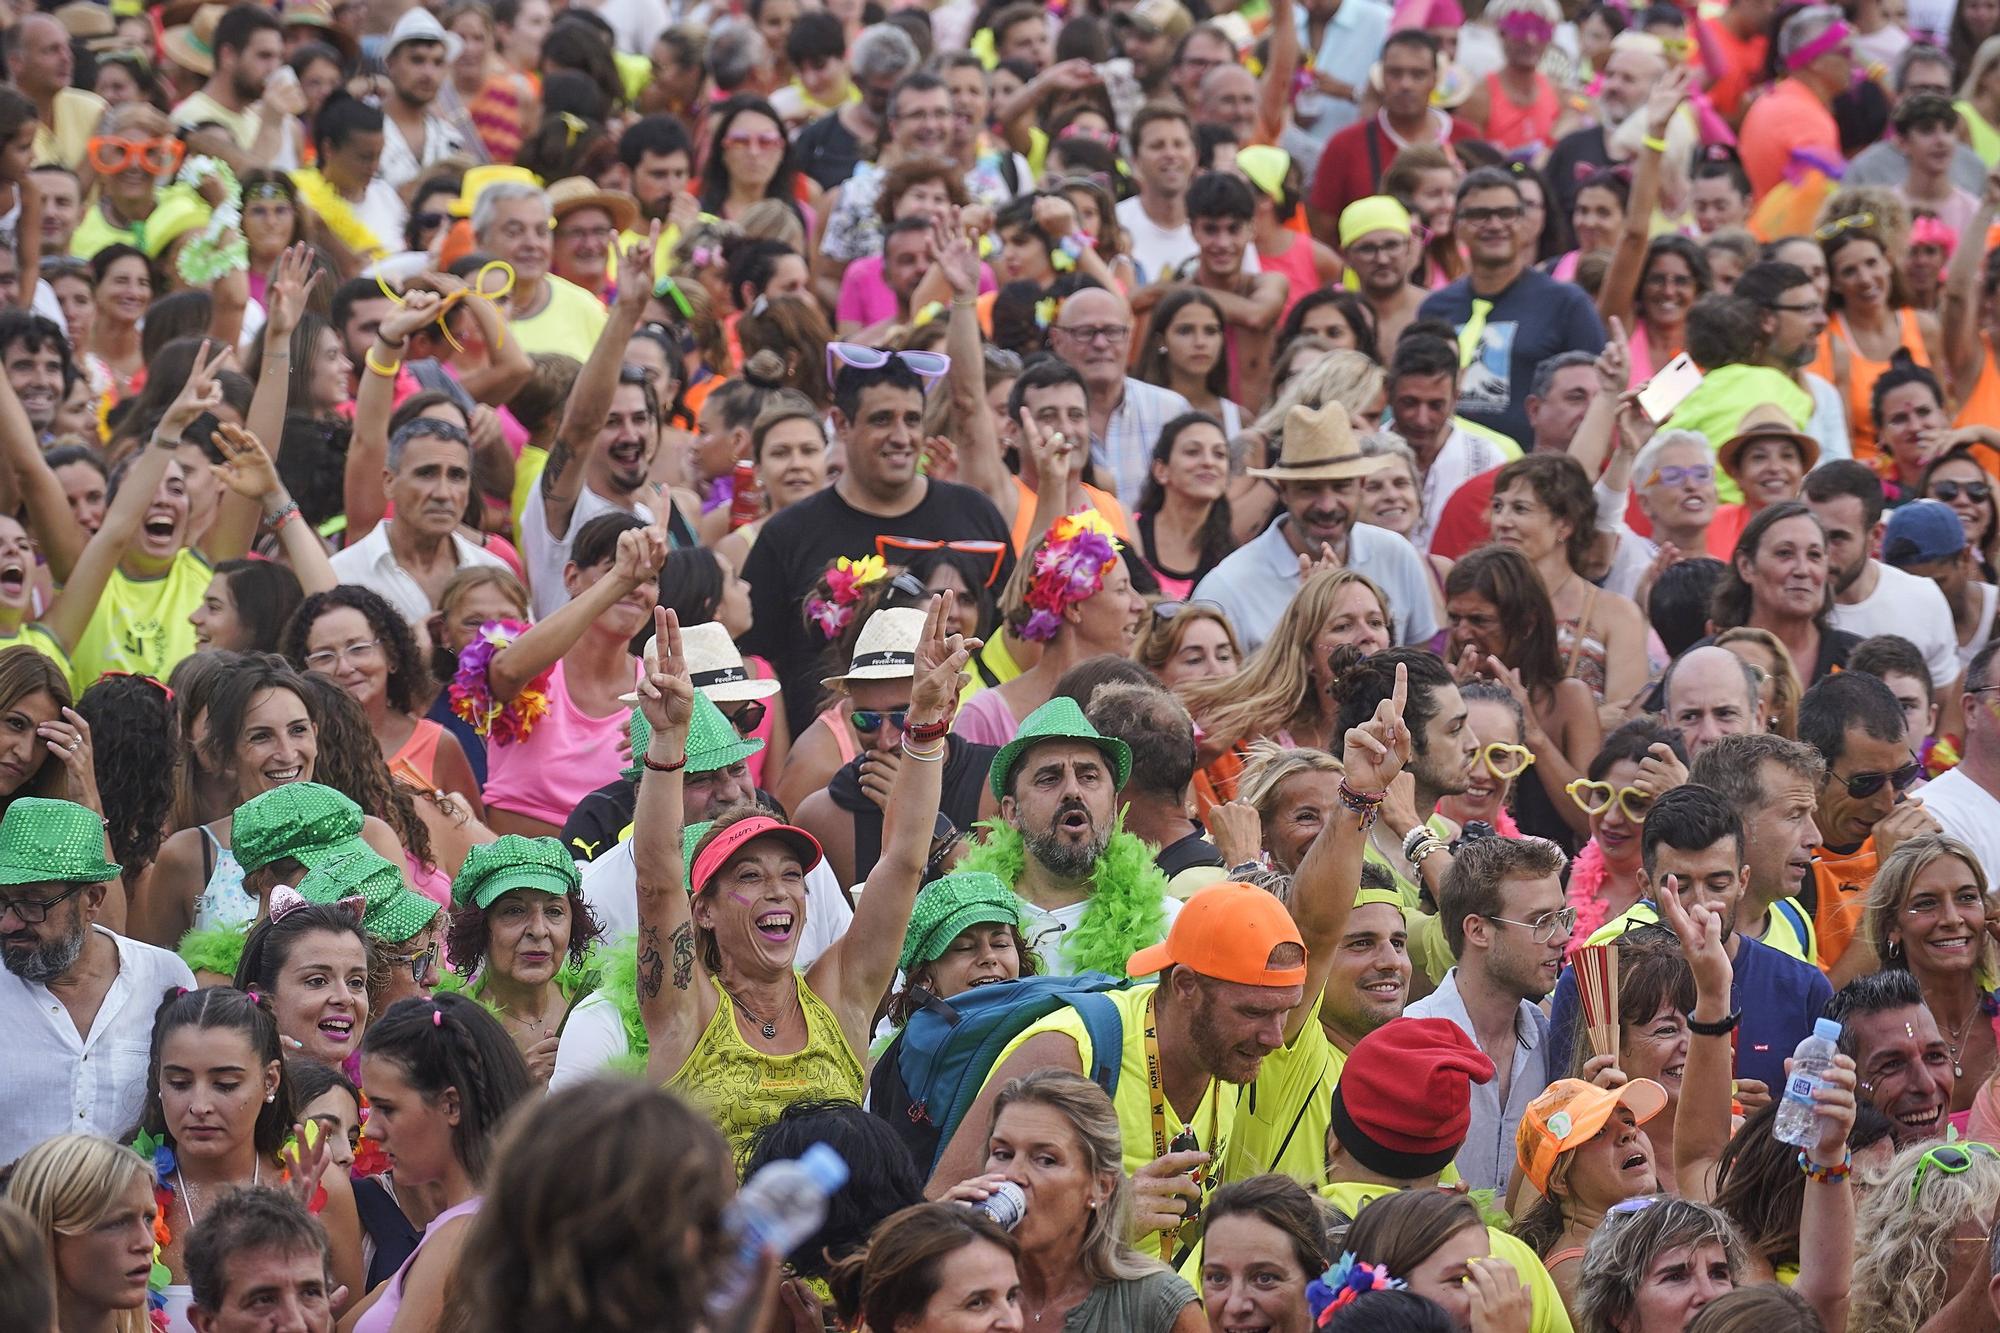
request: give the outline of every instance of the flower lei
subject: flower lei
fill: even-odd
[[[340,243],[360,258],[370,261],[382,259],[388,251],[350,205],[316,168],[302,168],[292,172],[291,177],[302,199],[318,216]]]
[[[1927,779],[1933,779],[1954,768],[1958,765],[1962,757],[1954,738],[1949,736],[1935,736],[1926,738],[1922,748],[1921,759]]]
[[[1338,1262],[1307,1285],[1306,1298],[1316,1328],[1329,1326],[1338,1312],[1366,1292],[1408,1289],[1405,1282],[1391,1275],[1386,1266],[1359,1261],[1351,1250],[1342,1254]]]
[[[1601,892],[1610,870],[1600,846],[1593,837],[1574,859],[1567,891],[1568,904],[1576,913],[1576,921],[1567,953],[1573,954],[1589,942],[1589,937],[1609,919],[1608,904]]]
[[[194,156],[184,163],[177,178],[180,183],[194,189],[211,176],[221,182],[226,196],[221,204],[214,207],[204,228],[184,243],[177,261],[180,275],[192,286],[206,287],[231,273],[249,268],[248,244],[241,231],[242,190],[232,170],[221,160],[207,156]]]
[[[1093,508],[1057,520],[1035,552],[1032,578],[1024,600],[1033,611],[1018,632],[1023,638],[1044,643],[1056,636],[1067,608],[1097,593],[1120,548],[1106,519]]]
[[[887,564],[880,555],[871,555],[855,560],[840,556],[823,577],[830,596],[822,597],[815,593],[808,595],[804,604],[805,617],[830,641],[838,638],[850,622],[864,590],[870,585],[887,577]]]
[[[523,743],[550,709],[548,693],[553,667],[536,677],[512,700],[503,704],[493,699],[487,672],[496,653],[516,639],[530,627],[526,622],[506,619],[484,622],[473,642],[459,654],[457,669],[448,692],[453,713],[496,743]]]

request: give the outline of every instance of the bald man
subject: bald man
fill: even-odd
[[[1758,734],[1764,730],[1760,706],[1760,683],[1754,666],[1725,648],[1710,645],[1692,648],[1671,665],[1663,686],[1666,720],[1683,732],[1690,759],[1724,736]]]
[[[36,105],[38,125],[34,145],[34,164],[59,164],[74,171],[80,169],[86,160],[89,139],[96,134],[107,104],[96,94],[69,86],[76,70],[67,29],[46,14],[35,13],[23,18],[6,38],[8,79]]]
[[[1079,290],[1064,301],[1048,332],[1049,350],[1080,373],[1087,391],[1092,460],[1099,484],[1113,490],[1128,513],[1136,506],[1149,472],[1152,449],[1165,422],[1192,409],[1184,396],[1125,374],[1135,320],[1126,299],[1105,288]]]
[[[1211,69],[1200,82],[1195,112],[1197,122],[1225,124],[1234,131],[1240,147],[1263,142],[1258,123],[1259,91],[1255,76],[1241,65],[1230,63]]]

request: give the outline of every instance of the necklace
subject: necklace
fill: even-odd
[[[777,1020],[767,1020],[760,1017],[755,1013],[732,991],[724,987],[725,993],[734,1005],[748,1018],[754,1023],[759,1024],[759,1031],[765,1040],[774,1040],[777,1035]]]
[[[176,1167],[174,1173],[177,1190],[181,1198],[190,1229],[194,1227],[196,1223],[191,1204],[191,1192],[185,1184],[180,1168]],[[259,1182],[261,1163],[253,1159],[253,1176],[250,1187],[255,1188]]]
[[[1960,1045],[1965,1041],[1974,1020],[1983,1010],[1983,1004],[1976,1002],[1972,1007],[1963,1023],[1947,1038],[1947,1047],[1953,1063],[1955,1078],[1964,1078],[1964,1072],[1960,1055]]]

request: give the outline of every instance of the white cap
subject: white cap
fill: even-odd
[[[444,45],[447,62],[455,61],[462,50],[462,41],[457,35],[446,31],[434,14],[421,5],[415,5],[403,13],[393,27],[383,51],[384,61],[403,43],[415,41],[435,42]]]

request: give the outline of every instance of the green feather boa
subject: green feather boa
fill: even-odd
[[[247,932],[243,927],[226,926],[207,929],[191,930],[182,937],[177,950],[178,955],[191,971],[216,973],[225,978],[233,978],[244,948]]]
[[[1165,934],[1168,879],[1156,864],[1152,848],[1138,836],[1124,831],[1122,811],[1106,848],[1093,869],[1091,898],[1079,925],[1067,933],[1061,953],[1071,972],[1096,971],[1125,978],[1127,960],[1134,951],[1158,942]],[[985,841],[974,844],[958,869],[993,873],[1010,886],[1018,884],[1026,868],[1027,849],[1021,832],[996,818],[980,825]]]
[[[590,994],[601,993],[617,1008],[628,1045],[628,1054],[613,1061],[609,1067],[621,1073],[643,1074],[649,1045],[638,1007],[636,988],[636,937],[627,937],[615,944],[592,949],[581,964],[567,957],[556,978],[559,991],[576,1005]],[[443,970],[436,990],[465,994],[499,1017],[499,1009],[485,998],[479,976],[469,981],[455,972]]]

